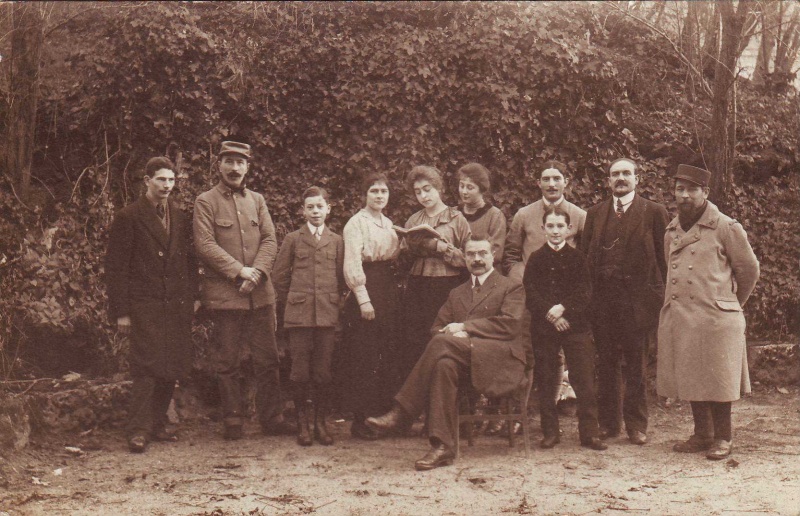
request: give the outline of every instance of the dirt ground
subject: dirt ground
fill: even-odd
[[[800,389],[762,389],[734,405],[734,453],[729,461],[711,462],[700,455],[674,454],[670,446],[692,433],[689,403],[651,407],[650,443],[640,448],[621,438],[611,440],[608,451],[598,452],[579,447],[575,417],[562,417],[563,441],[553,450],[539,450],[535,445],[540,437],[537,418],[532,422],[534,445],[526,459],[521,444],[511,450],[504,439],[480,436],[472,449],[463,444],[462,455],[454,465],[429,472],[414,472],[413,462],[427,450],[424,438],[393,438],[375,442],[357,441],[349,437],[347,421],[332,424],[337,442],[331,447],[300,448],[291,437],[262,437],[256,425],[248,426],[244,440],[229,444],[220,438],[218,424],[204,419],[183,424],[180,443],[153,443],[144,455],[130,455],[120,432],[62,439],[52,437],[15,454],[0,467],[0,516],[24,514],[263,515],[303,514],[332,515],[528,514],[560,515],[646,513],[652,515],[725,515],[761,514],[800,515]],[[81,450],[67,450],[68,445],[81,446]]]

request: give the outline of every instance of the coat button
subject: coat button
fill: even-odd
[[[674,269],[678,268],[677,267],[677,264],[673,264],[672,267]]]
[[[692,280],[688,280],[688,284],[692,284],[693,283]]]
[[[691,252],[691,254],[695,254],[695,250],[692,249]]]
[[[672,284],[676,284],[677,282],[677,280],[676,279],[672,279]]]
[[[677,296],[676,295],[672,295],[671,298],[673,299],[677,299]]]
[[[690,265],[688,268],[690,270],[694,269],[692,268],[694,267]]]
[[[161,251],[159,251],[158,254],[159,257],[163,257],[164,255],[165,254]]]

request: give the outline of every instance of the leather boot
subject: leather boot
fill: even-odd
[[[314,418],[314,437],[317,442],[323,445],[328,446],[333,444],[334,440],[329,434],[326,426],[327,404],[321,399],[316,399],[314,406],[315,413]]]
[[[296,440],[299,445],[304,446],[312,446],[312,441],[309,425],[310,423],[310,412],[311,408],[307,401],[307,400],[296,399],[295,404],[297,416],[297,427],[298,431]]]

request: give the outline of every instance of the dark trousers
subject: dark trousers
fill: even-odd
[[[265,426],[281,421],[283,408],[279,378],[279,359],[275,337],[275,312],[274,305],[268,305],[263,308],[252,310],[214,310],[212,316],[214,324],[216,347],[216,373],[218,380],[225,423],[229,425],[242,425],[243,410],[241,358],[243,349],[249,346],[256,385],[256,405],[260,423]]]
[[[534,374],[539,395],[542,433],[547,437],[555,437],[559,435],[559,424],[557,406],[554,392],[556,384],[560,385],[561,363],[559,352],[563,349],[569,368],[569,382],[575,391],[577,399],[580,441],[585,441],[599,435],[598,422],[598,412],[594,382],[594,360],[595,352],[590,332],[561,334],[545,335],[533,333],[532,338],[533,351],[535,359]]]
[[[166,380],[150,376],[133,376],[130,396],[128,420],[126,427],[126,433],[129,438],[138,434],[149,436],[164,427],[167,423],[167,411],[174,392],[175,380]]]
[[[292,361],[290,380],[294,382],[306,383],[310,381],[318,385],[329,384],[332,378],[331,371],[331,365],[335,340],[335,332],[333,327],[296,327],[288,329],[290,350]]]
[[[451,448],[455,445],[457,413],[457,397],[459,380],[467,375],[470,367],[471,353],[469,339],[443,335],[437,335],[432,338],[401,388],[395,399],[408,414],[415,418],[428,409],[428,432],[431,442],[439,441]]]
[[[594,316],[593,332],[597,351],[599,426],[612,432],[619,432],[623,420],[628,432],[636,431],[647,432],[648,416],[646,385],[648,335],[650,328],[641,328],[635,324],[632,305],[626,288],[615,281],[599,282],[595,295],[600,297]],[[625,365],[623,373],[622,363],[623,358]]]
[[[694,422],[694,434],[701,438],[708,439],[732,441],[731,407],[733,403],[729,402],[704,402],[692,401],[691,404]]]

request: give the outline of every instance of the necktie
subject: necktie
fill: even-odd
[[[616,215],[619,219],[620,218],[624,215],[624,208],[620,198],[617,199],[616,210]]]
[[[317,241],[320,241],[321,237],[321,228],[318,228],[315,232],[314,236]]]
[[[164,205],[160,203],[159,202],[156,206],[156,210],[157,214],[162,221],[165,217],[166,213]]]
[[[474,289],[478,289],[481,285],[479,278],[476,275],[474,283]]]

